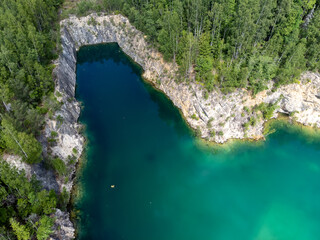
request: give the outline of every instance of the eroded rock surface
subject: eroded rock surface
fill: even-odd
[[[36,176],[37,180],[39,180],[44,188],[48,190],[54,189],[57,193],[59,190],[59,186],[56,180],[55,173],[51,170],[49,170],[44,167],[43,162],[42,163],[34,164],[31,165],[24,162],[23,162],[21,157],[16,155],[8,154],[4,154],[2,157],[3,161],[4,160],[11,165],[10,166],[14,167],[19,171],[23,171],[25,172],[25,176],[30,180],[31,176],[34,175]]]
[[[50,240],[71,240],[75,238],[75,230],[73,224],[70,220],[69,213],[65,212],[63,212],[59,209],[56,209],[56,211],[51,217],[55,219],[54,224],[54,234],[51,235],[49,239]]]
[[[254,98],[244,89],[239,89],[229,94],[224,94],[217,90],[210,93],[207,99],[203,98],[205,89],[194,81],[189,84],[175,82],[177,67],[172,63],[166,63],[159,52],[152,48],[147,42],[144,35],[130,24],[127,18],[120,15],[102,15],[92,14],[86,17],[78,18],[73,16],[61,22],[61,36],[62,52],[57,60],[54,75],[56,87],[55,94],[59,101],[63,103],[61,108],[52,118],[48,118],[44,133],[41,139],[45,155],[62,159],[68,166],[69,170],[67,180],[57,177],[50,171],[46,171],[41,164],[30,166],[20,161],[18,157],[8,155],[3,158],[20,170],[24,169],[28,177],[34,173],[47,189],[54,189],[61,192],[63,188],[70,192],[74,179],[76,164],[83,150],[84,139],[79,132],[81,127],[77,122],[80,114],[80,104],[74,99],[76,83],[76,53],[81,46],[94,44],[115,42],[119,44],[123,51],[144,69],[144,78],[152,83],[157,88],[164,92],[181,111],[185,119],[192,128],[197,129],[201,137],[220,143],[224,143],[230,139],[240,139],[247,138],[258,139],[263,138],[263,118],[259,117],[261,113],[253,111],[254,107],[262,103],[271,104],[278,104],[272,117],[277,117],[279,112],[286,113],[296,121],[305,125],[320,127],[320,74],[307,72],[302,75],[300,82],[281,87],[272,93],[270,84],[269,89],[259,93]],[[73,239],[75,230],[68,213],[57,210],[53,217],[55,217],[55,232],[50,239]],[[48,142],[53,132],[57,133],[56,143],[52,145]],[[250,118],[255,118],[257,123],[244,127]]]
[[[224,94],[217,90],[210,93],[207,99],[203,98],[205,89],[194,81],[188,84],[175,82],[177,68],[174,64],[165,62],[160,54],[147,43],[144,35],[133,27],[125,17],[118,15],[99,16],[95,13],[83,18],[71,17],[61,22],[63,51],[64,58],[60,60],[60,64],[66,65],[68,72],[64,77],[58,77],[57,88],[60,92],[73,93],[75,86],[75,78],[76,52],[81,46],[94,44],[114,42],[118,43],[122,50],[144,69],[144,77],[167,95],[181,111],[188,124],[199,132],[203,138],[220,143],[225,142],[230,139],[236,139],[251,138],[256,139],[263,138],[263,124],[265,120],[257,113],[253,111],[253,107],[262,103],[270,104],[277,103],[273,117],[277,117],[278,112],[286,113],[302,124],[320,127],[320,100],[317,96],[320,91],[320,78],[319,74],[307,72],[301,77],[300,83],[283,86],[274,92],[270,90],[263,91],[253,98],[245,89],[239,89],[229,94]],[[257,123],[243,127],[251,118],[255,118]]]

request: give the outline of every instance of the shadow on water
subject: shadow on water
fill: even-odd
[[[157,104],[158,108],[158,114],[160,118],[161,119],[167,124],[170,126],[174,127],[174,128],[179,135],[183,136],[192,135],[193,133],[182,117],[179,110],[163,93],[157,90],[152,86],[149,84],[144,82],[144,85],[148,92],[152,101]]]
[[[106,43],[108,44],[104,44],[90,45],[81,47],[79,51],[77,53],[77,64],[82,65],[80,64],[87,63],[92,63],[97,62],[102,63],[106,61],[111,60],[118,64],[122,63],[123,64],[130,67],[135,74],[139,76],[143,73],[143,69],[128,56],[123,52],[117,43]]]
[[[107,44],[101,44],[85,46],[81,47],[77,54],[77,64],[90,63],[98,62],[102,63],[106,61],[111,60],[118,64],[122,64],[131,68],[133,73],[137,75],[142,83],[144,87],[147,91],[152,101],[157,104],[158,108],[158,114],[161,119],[170,126],[174,127],[178,134],[182,136],[193,135],[193,131],[189,127],[185,121],[181,116],[180,112],[178,109],[167,96],[158,90],[154,88],[151,84],[142,79],[143,70],[140,65],[134,62],[129,56],[124,53],[117,43],[109,43]]]
[[[124,53],[117,43],[108,43],[106,44],[101,44],[85,46],[81,47],[77,54],[77,64],[92,63],[97,62],[102,63],[106,61],[111,60],[118,64],[123,64],[130,67],[133,73],[137,75],[148,93],[152,101],[157,104],[158,114],[161,119],[170,126],[174,127],[178,134],[182,136],[194,136],[193,132],[182,117],[179,110],[165,94],[156,89],[149,83],[142,79],[143,69],[128,56]],[[278,120],[273,120],[268,124],[277,131],[266,138],[267,142],[274,138],[278,139],[279,142],[284,142],[289,139],[291,135],[295,135],[295,137],[301,141],[311,144],[320,148],[320,130],[296,124],[291,124],[285,119]],[[240,140],[235,140],[230,143],[220,145],[204,144],[197,145],[205,151],[206,147],[209,152],[218,153],[220,150],[225,151],[245,151],[253,147],[260,147],[265,141],[251,141],[251,142]]]

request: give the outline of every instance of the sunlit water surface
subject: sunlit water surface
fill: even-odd
[[[215,151],[211,148],[203,148],[198,145],[177,110],[165,96],[152,88],[141,79],[141,70],[124,55],[116,44],[83,47],[78,54],[77,77],[77,99],[82,101],[84,106],[80,120],[87,126],[86,132],[89,142],[87,148],[87,162],[79,181],[84,193],[75,206],[80,210],[79,239],[136,240],[320,240],[320,144],[317,140],[307,137],[298,131],[289,131],[289,127],[281,127],[262,144],[241,143]]]

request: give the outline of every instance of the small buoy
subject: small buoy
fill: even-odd
[[[115,188],[115,185],[111,185],[111,188]]]

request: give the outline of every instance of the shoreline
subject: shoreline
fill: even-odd
[[[245,145],[249,144],[254,147],[264,145],[269,135],[271,135],[279,130],[283,128],[287,131],[292,131],[297,134],[301,134],[304,138],[311,139],[320,139],[320,129],[311,126],[307,126],[295,121],[294,121],[285,115],[279,117],[270,119],[264,123],[264,127],[271,126],[273,131],[269,134],[264,137],[255,139],[250,138],[236,139],[230,139],[226,142],[222,143],[218,143],[207,140],[207,139],[195,137],[196,144],[201,148],[208,150],[216,151],[233,150]],[[277,126],[281,124],[283,126]]]
[[[184,83],[177,83],[175,79],[177,70],[175,65],[164,61],[161,54],[147,43],[144,35],[130,24],[127,18],[120,15],[98,15],[94,13],[80,18],[73,16],[61,21],[61,38],[62,52],[59,57],[55,71],[56,77],[56,95],[62,95],[61,99],[65,110],[65,114],[70,121],[67,127],[67,134],[76,132],[76,137],[71,144],[78,146],[82,154],[88,140],[84,134],[80,134],[77,129],[82,125],[78,121],[81,111],[80,104],[75,98],[77,53],[82,46],[112,43],[117,43],[121,49],[133,63],[139,66],[143,71],[141,76],[143,81],[164,95],[178,110],[186,126],[193,132],[200,127],[201,137],[194,137],[208,147],[217,146],[230,146],[240,142],[262,142],[265,121],[261,121],[254,127],[249,126],[248,133],[244,132],[243,125],[257,113],[247,112],[243,118],[243,106],[251,106],[266,101],[271,104],[277,101],[279,97],[289,89],[296,90],[299,94],[299,89],[305,85],[294,84],[280,88],[274,93],[265,91],[255,98],[249,95],[247,91],[240,89],[227,95],[217,91],[211,92],[207,100],[203,99],[203,88],[198,84],[193,82],[188,85]],[[81,197],[81,186],[77,186],[79,177],[84,166],[80,159],[80,166],[75,168],[76,174],[75,179],[70,179],[72,188],[70,190],[73,196],[70,200],[71,209],[75,210],[75,201]],[[288,95],[281,103],[283,108],[278,108],[275,115],[280,111],[287,112],[289,107],[293,113],[297,107],[300,107],[299,103],[292,106],[291,102],[292,96]],[[212,117],[217,117],[213,121],[213,126],[216,131],[225,131],[224,136],[209,137],[208,123]],[[55,154],[66,157],[63,151],[70,152],[70,148],[64,149],[64,137],[58,138],[62,140],[58,145]],[[320,128],[320,111],[319,119],[315,118]],[[70,98],[72,104],[67,104]],[[213,103],[213,109],[209,108]],[[70,114],[74,118],[68,118]],[[76,220],[73,226],[77,226]],[[77,235],[78,229],[74,229]],[[85,152],[83,158],[87,156]]]
[[[192,81],[189,85],[184,83],[177,83],[175,80],[177,68],[173,63],[169,63],[164,61],[161,54],[151,47],[145,40],[145,36],[133,27],[126,18],[120,15],[113,15],[99,16],[94,13],[85,17],[78,18],[73,16],[60,22],[64,33],[73,40],[73,44],[76,52],[82,46],[114,42],[118,44],[122,50],[132,61],[140,66],[144,71],[142,75],[143,79],[159,91],[165,94],[179,110],[184,119],[192,130],[198,128],[202,138],[207,138],[211,141],[219,143],[227,142],[230,139],[259,139],[263,138],[263,126],[264,122],[259,115],[259,113],[254,112],[254,107],[261,103],[270,104],[278,104],[272,117],[276,117],[278,112],[295,114],[300,122],[306,125],[311,124],[316,125],[320,128],[320,101],[316,96],[317,90],[320,91],[317,83],[320,79],[317,73],[306,73],[300,77],[302,82],[283,86],[273,92],[269,90],[273,87],[270,84],[269,89],[260,93],[255,96],[251,96],[248,92],[242,89],[238,89],[234,92],[227,94],[222,94],[218,89],[209,94],[208,100],[204,99],[202,95],[204,91],[200,84]],[[256,124],[245,129],[244,125],[248,123],[251,118],[258,120]],[[210,136],[211,129],[224,134]],[[87,23],[93,19],[95,24]],[[209,124],[213,126],[208,127]]]
[[[74,240],[78,235],[79,227],[78,210],[74,207],[84,194],[80,179],[88,162],[88,145],[90,144],[86,130],[87,126],[79,121],[83,106],[81,101],[75,98],[76,82],[77,53],[82,46],[116,43],[131,62],[141,69],[141,78],[143,82],[165,96],[179,112],[183,122],[193,136],[195,144],[201,148],[212,151],[231,151],[247,144],[254,146],[260,146],[265,143],[268,134],[264,135],[264,130],[278,124],[284,124],[285,128],[313,141],[320,141],[320,73],[305,72],[300,78],[301,82],[282,86],[272,92],[272,84],[269,85],[269,89],[252,96],[244,89],[236,89],[233,93],[223,94],[217,89],[210,93],[206,100],[203,96],[204,90],[201,85],[192,80],[189,84],[176,82],[177,68],[175,64],[169,62],[165,62],[161,54],[148,43],[144,34],[131,25],[128,19],[119,14],[113,15],[93,13],[84,17],[71,16],[60,21],[60,34],[62,51],[54,64],[53,77],[55,84],[54,95],[62,105],[60,109],[54,113],[50,119],[47,115],[45,127],[40,137],[40,142],[43,147],[43,156],[48,157],[58,157],[67,165],[68,173],[64,176],[59,176],[51,170],[44,169],[43,164],[28,165],[22,162],[20,157],[5,153],[5,161],[21,170],[25,170],[26,175],[30,176],[34,173],[45,189],[53,189],[57,192],[61,192],[65,188],[70,195],[70,199],[64,212],[57,209],[54,232],[52,239]],[[260,103],[271,104],[279,103],[270,120],[260,119],[259,115],[254,108]],[[246,131],[243,126],[253,118],[258,119],[257,125],[249,125]],[[53,145],[48,142],[52,132],[56,132],[57,136]],[[215,136],[211,136],[211,130],[215,130]],[[74,163],[70,163],[70,157],[74,157]],[[219,131],[224,134],[218,136]],[[244,110],[247,106],[248,111]]]
[[[305,125],[313,125],[320,129],[320,100],[317,96],[320,92],[320,74],[307,72],[301,76],[301,82],[280,87],[275,92],[271,92],[272,85],[266,90],[253,97],[245,89],[238,89],[231,93],[223,94],[218,90],[211,92],[206,100],[203,96],[204,90],[202,86],[193,81],[188,84],[175,82],[177,68],[175,64],[164,61],[161,54],[146,42],[144,34],[131,25],[128,19],[120,15],[109,15],[93,13],[85,17],[79,17],[72,16],[60,22],[61,45],[62,49],[58,59],[54,62],[56,66],[53,72],[53,78],[55,82],[55,89],[54,94],[62,104],[61,109],[55,112],[53,118],[48,117],[41,138],[44,156],[59,157],[69,168],[68,176],[58,177],[50,171],[44,172],[50,177],[40,179],[45,188],[53,188],[61,192],[65,187],[70,196],[70,200],[67,207],[68,212],[63,212],[59,222],[63,229],[56,228],[52,239],[74,239],[78,232],[76,220],[71,223],[70,219],[76,210],[75,203],[81,196],[81,188],[78,181],[87,163],[87,151],[86,147],[89,143],[85,131],[87,126],[79,122],[82,107],[81,102],[75,98],[77,53],[82,46],[112,43],[117,43],[123,52],[131,61],[142,69],[141,77],[144,82],[166,97],[178,111],[187,127],[194,136],[196,143],[201,147],[212,149],[216,148],[225,149],[251,142],[263,145],[265,137],[263,133],[265,128],[271,125],[275,121],[281,121],[281,113],[287,113],[286,120],[287,124],[300,126],[304,129],[313,128]],[[271,120],[265,121],[259,117],[254,107],[262,103],[269,104],[279,104],[274,113]],[[52,132],[57,132],[56,145],[50,145],[48,141]],[[257,124],[244,127],[253,118],[258,119]],[[296,115],[299,121],[289,124],[295,118],[288,115],[292,113]],[[75,157],[75,162],[70,164],[70,157]],[[211,135],[211,130],[221,134]],[[21,165],[22,169],[31,167]],[[25,172],[32,171],[28,168]],[[40,169],[42,175],[44,170]]]
[[[194,136],[194,129],[190,126],[179,108],[173,104],[172,104],[175,109],[178,110],[183,122],[190,132],[195,142],[195,144],[206,151],[218,152],[223,151],[234,151],[246,145],[251,148],[262,146],[265,142],[266,138],[265,137],[257,139],[248,138],[240,139],[230,139],[223,143],[217,143],[201,138]],[[80,225],[81,220],[77,217],[82,215],[79,212],[80,210],[76,208],[77,201],[81,200],[83,196],[84,192],[83,186],[80,179],[85,168],[88,160],[88,148],[87,148],[90,143],[87,132],[86,131],[87,127],[86,123],[78,121],[83,126],[82,133],[81,133],[85,140],[84,143],[84,150],[78,164],[77,169],[77,173],[73,187],[71,193],[70,206],[70,210],[76,213],[76,215],[71,217],[72,222],[74,223],[75,229],[75,234],[77,237],[81,230]],[[299,127],[300,132],[310,128],[311,131],[315,131],[314,127],[309,127],[297,122],[292,121],[289,116],[282,114],[278,114],[281,115],[277,117],[264,122],[265,127],[269,125],[273,125],[279,122],[283,122],[286,126],[290,126],[290,128],[294,128]],[[153,82],[144,77],[143,78],[143,70],[141,66],[132,60],[130,56],[123,52],[127,57],[130,61],[133,64],[142,70],[142,74],[140,76],[142,82],[149,86],[157,92],[163,95],[167,100],[171,100],[162,90],[157,87],[156,83]],[[83,106],[82,101],[75,99],[81,103],[81,106]],[[94,46],[98,44],[92,45],[85,45],[88,46]],[[77,52],[81,50],[81,47]],[[83,110],[83,107],[80,109]]]
[[[80,180],[86,167],[88,163],[88,146],[90,142],[86,129],[87,129],[87,124],[84,123],[79,121],[79,123],[83,126],[82,133],[81,133],[84,139],[83,151],[81,156],[77,164],[76,169],[76,173],[74,178],[74,182],[72,188],[70,192],[70,199],[68,205],[68,211],[70,214],[70,219],[74,226],[75,232],[75,240],[79,235],[80,227],[80,223],[81,219],[80,218],[81,214],[79,209],[75,207],[77,203],[82,198],[84,193],[83,186]]]

